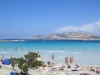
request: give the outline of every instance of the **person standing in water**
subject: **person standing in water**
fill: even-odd
[[[54,59],[54,55],[52,53],[52,59]]]
[[[65,57],[65,64],[68,64],[68,57]]]
[[[74,59],[73,55],[71,58],[71,63],[73,63]]]
[[[70,56],[69,60],[71,64],[72,62],[72,58]]]

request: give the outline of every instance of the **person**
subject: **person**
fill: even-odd
[[[71,60],[72,64],[73,63],[74,59],[72,55]]]
[[[59,67],[59,70],[64,70],[64,69],[66,66],[65,67],[63,63],[61,67]]]
[[[70,50],[73,51],[73,49]]]
[[[62,50],[63,52],[63,47]]]
[[[2,63],[3,61],[3,59],[0,60]]]
[[[90,70],[91,71],[95,71],[92,67],[91,65]]]
[[[44,62],[42,64],[43,69],[44,68],[46,67],[46,66]]]
[[[79,67],[76,63],[76,68],[80,68]]]
[[[66,63],[66,56],[65,58],[65,65]]]
[[[48,67],[52,67],[53,65],[50,61],[48,63],[47,61]]]
[[[93,67],[92,69],[92,65],[90,68],[90,71],[92,71]]]
[[[15,66],[13,62],[12,65],[13,70],[14,70],[14,66]]]
[[[67,68],[71,68],[72,67],[68,64]]]
[[[30,48],[29,51],[30,53]]]
[[[54,59],[54,55],[52,53],[52,59]]]
[[[49,67],[51,63],[50,60],[48,63],[47,61],[48,67]]]
[[[99,69],[97,67],[95,72],[97,73],[100,73]]]
[[[65,56],[65,63],[68,64],[68,57],[66,58]]]
[[[70,62],[71,63],[72,63],[72,59],[71,56],[69,60]]]
[[[38,54],[39,56],[39,52],[38,50]]]
[[[75,71],[79,71],[78,67],[79,69],[79,67],[76,63],[75,67],[74,67],[70,70]]]

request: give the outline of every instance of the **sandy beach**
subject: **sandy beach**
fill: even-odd
[[[79,75],[83,73],[88,73],[87,75],[100,75],[100,73],[98,74],[95,72],[91,71],[90,72],[88,68],[91,66],[81,65],[78,71],[74,71],[70,70],[75,66],[75,64],[71,64],[71,67],[73,67],[68,69],[66,64],[55,64],[51,67],[45,67],[45,69],[40,69],[42,68],[37,69],[33,70],[35,69],[29,69],[29,72],[28,70],[29,75]],[[12,68],[12,66],[10,65],[4,65],[0,62],[1,67],[0,71],[0,75],[10,75],[10,72],[15,72]],[[15,70],[18,72],[22,71],[16,66],[15,65]],[[64,66],[63,70],[60,70],[60,66],[61,67]],[[92,65],[95,70],[97,66],[94,66]],[[99,68],[100,70],[100,65]],[[83,74],[85,75],[87,74]]]

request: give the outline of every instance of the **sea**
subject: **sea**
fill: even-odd
[[[1,59],[3,54],[4,55],[4,59],[13,57],[17,58],[22,57],[24,58],[24,55],[28,54],[28,52],[33,52],[40,53],[38,54],[42,57],[40,58],[44,58],[43,62],[47,62],[49,61],[53,63],[63,63],[61,64],[65,63],[65,57],[71,58],[73,55],[74,59],[73,63],[81,65],[100,65],[100,41],[98,40],[99,41],[91,40],[22,40],[16,39],[12,39],[8,42],[0,42],[0,57]],[[52,54],[54,55],[54,59],[52,59]]]

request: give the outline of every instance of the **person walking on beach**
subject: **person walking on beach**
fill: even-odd
[[[12,65],[13,71],[14,69],[15,64],[13,62]]]

